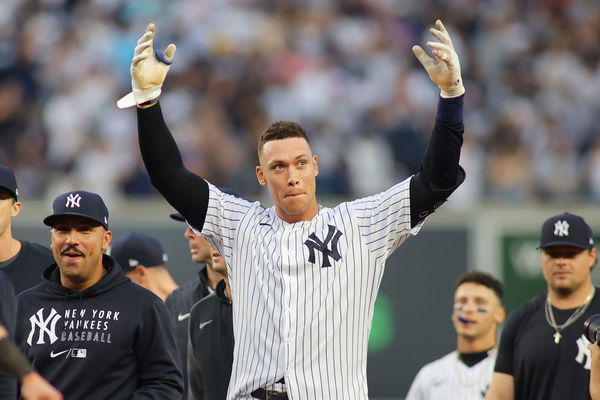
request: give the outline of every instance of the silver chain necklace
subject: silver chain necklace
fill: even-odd
[[[595,287],[593,287],[591,293],[586,297],[585,302],[574,311],[569,317],[566,322],[560,325],[556,323],[549,296],[546,298],[545,316],[548,323],[555,331],[553,335],[555,344],[559,344],[562,337],[562,331],[569,326],[579,318],[587,309],[594,295],[595,291]]]

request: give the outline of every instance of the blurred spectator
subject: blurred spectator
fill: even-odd
[[[149,1],[145,0],[3,0],[0,9],[0,162],[15,169],[24,197],[53,196],[49,191],[64,191],[90,181],[105,197],[126,195],[155,196],[141,165],[135,140],[135,115],[116,109],[115,101],[130,89],[127,68],[136,34],[151,21],[156,23],[162,45],[172,42],[178,45],[178,56],[166,83],[171,86],[162,100],[169,124],[182,148],[186,165],[218,185],[232,186],[253,197],[261,193],[252,172],[256,159],[250,148],[268,120],[295,119],[313,132],[315,152],[327,154],[328,163],[322,165],[320,191],[327,196],[356,196],[377,190],[388,179],[400,179],[387,171],[408,175],[417,169],[431,125],[431,97],[436,95],[409,54],[410,45],[426,40],[420,36],[434,15],[446,21],[464,65],[468,95],[465,113],[469,152],[464,154],[471,204],[487,200],[507,202],[598,199],[598,152],[594,146],[600,102],[600,2],[594,0],[509,2],[501,0],[402,1],[270,0]],[[354,169],[356,158],[373,163],[368,180]],[[353,153],[342,154],[340,141],[346,142]]]

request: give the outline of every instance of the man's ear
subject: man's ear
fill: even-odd
[[[261,186],[265,186],[266,185],[266,181],[263,170],[262,170],[261,166],[256,166],[256,173],[257,179],[259,183]]]
[[[497,308],[497,309],[494,316],[497,323],[500,324],[505,320],[506,314],[505,308],[501,306]]]
[[[591,254],[593,258],[592,268],[594,267],[597,261],[597,252],[596,248],[592,248],[590,251]]]
[[[112,240],[112,231],[108,230],[105,230],[103,236],[102,247],[101,247],[103,251],[107,250],[110,246],[110,244]]]
[[[11,217],[15,217],[20,213],[21,209],[22,203],[18,201],[15,201],[12,206],[11,215]]]

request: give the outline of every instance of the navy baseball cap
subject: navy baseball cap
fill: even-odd
[[[582,217],[566,212],[548,219],[544,223],[541,230],[541,236],[539,248],[543,249],[552,246],[567,246],[585,249],[591,249],[594,245],[591,228]]]
[[[43,221],[47,226],[53,226],[58,217],[71,215],[84,217],[95,221],[102,225],[108,231],[109,214],[105,204],[101,197],[95,193],[84,191],[72,191],[60,195],[56,197],[53,203],[53,214],[46,217]]]
[[[13,170],[5,166],[0,166],[0,188],[5,189],[10,192],[16,201],[18,198],[18,191],[16,179]]]
[[[169,260],[161,244],[157,239],[142,233],[135,232],[123,238],[114,241],[107,252],[123,269],[124,272],[133,271],[139,264],[148,267],[152,267],[164,264]]]
[[[224,193],[226,193],[235,197],[249,201],[251,201],[239,192],[233,189],[226,187],[219,187],[219,190]],[[186,221],[182,214],[178,213],[170,213],[170,218],[177,221],[184,222]]]

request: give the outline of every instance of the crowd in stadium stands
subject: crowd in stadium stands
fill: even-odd
[[[460,57],[467,91],[465,111],[465,143],[461,160],[468,178],[450,202],[455,207],[468,207],[487,200],[504,202],[600,199],[600,1],[532,0],[526,2],[498,0],[202,0],[2,0],[0,6],[0,163],[14,168],[24,198],[49,197],[81,185],[108,198],[116,196],[157,196],[139,158],[135,112],[116,109],[115,101],[130,90],[128,67],[137,36],[150,21],[157,24],[157,45],[177,44],[177,52],[161,102],[188,168],[220,186],[231,186],[252,197],[262,194],[253,173],[256,158],[253,142],[260,131],[272,120],[295,120],[307,128],[315,154],[326,154],[320,164],[320,196],[358,196],[377,192],[416,171],[430,132],[437,93],[409,48],[428,39],[423,33],[438,17],[445,21]]]

